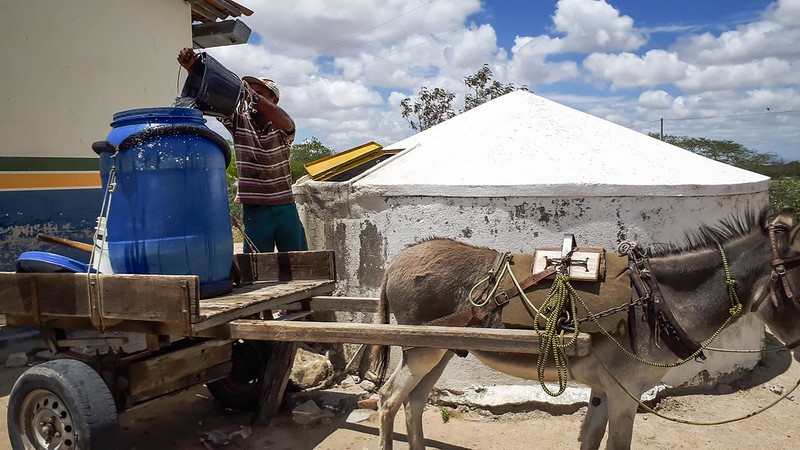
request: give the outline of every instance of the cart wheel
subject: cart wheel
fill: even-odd
[[[232,342],[232,368],[230,374],[225,378],[207,383],[207,387],[216,400],[220,402],[224,407],[245,411],[252,411],[257,407],[259,395],[259,382],[264,372],[269,355],[269,349],[267,343],[260,341],[247,341],[240,340]]]
[[[13,386],[10,395],[7,416],[8,433],[13,449],[18,450],[77,449],[82,450],[115,449],[118,427],[116,406],[110,391],[100,375],[89,366],[77,360],[64,359],[51,361],[36,366],[23,373]]]

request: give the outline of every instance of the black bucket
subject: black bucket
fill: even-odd
[[[206,114],[214,116],[227,117],[231,116],[236,109],[243,91],[241,79],[208,54],[200,53],[199,58],[192,68],[181,92],[181,97],[194,99],[196,107]]]

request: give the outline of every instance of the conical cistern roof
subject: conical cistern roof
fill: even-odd
[[[353,182],[355,190],[376,192],[382,195],[473,197],[539,196],[571,197],[606,196],[709,196],[765,192],[770,184],[768,177],[705,158],[635,131],[525,91],[514,91],[385,148],[407,150]]]

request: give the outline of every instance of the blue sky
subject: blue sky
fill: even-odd
[[[800,0],[673,0],[669,2],[618,0],[240,0],[256,13],[243,19],[254,31],[249,44],[210,49],[210,53],[238,74],[256,74],[276,79],[283,90],[281,105],[296,119],[299,141],[313,136],[338,152],[371,140],[387,145],[414,133],[400,114],[400,100],[415,95],[421,86],[445,88],[457,94],[455,107],[461,107],[466,89],[462,79],[488,63],[498,81],[529,86],[536,94],[642,132],[659,131],[661,118],[668,134],[735,140],[757,151],[773,153],[786,160],[800,160]]]

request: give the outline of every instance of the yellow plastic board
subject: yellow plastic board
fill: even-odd
[[[383,154],[381,145],[373,141],[358,146],[348,150],[307,163],[304,166],[313,180],[319,181],[323,181],[339,173],[349,169]]]

